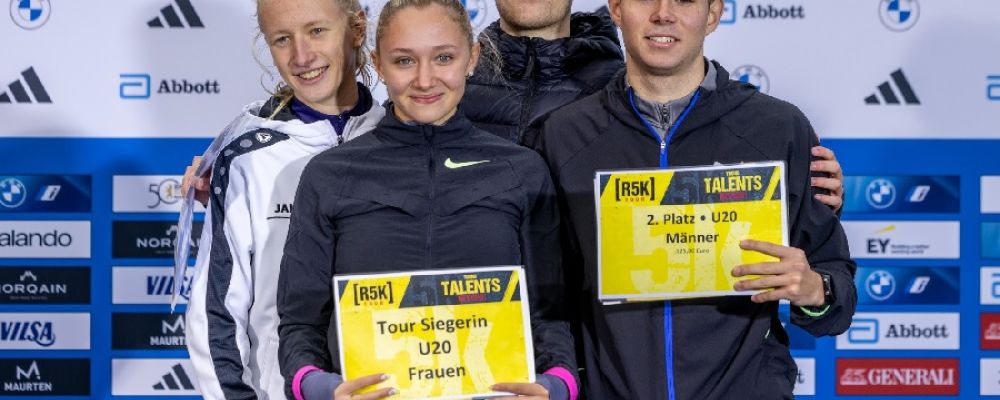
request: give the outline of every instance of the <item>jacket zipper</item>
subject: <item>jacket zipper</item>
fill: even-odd
[[[536,50],[534,42],[529,38],[527,41],[527,47],[528,59],[526,65],[526,70],[524,74],[528,81],[528,87],[520,110],[515,136],[516,143],[521,144],[528,124],[528,118],[530,115],[531,107],[536,91],[536,79],[537,69],[535,68],[536,60]]]
[[[435,146],[433,128],[428,126],[423,126],[421,129],[430,147],[428,164],[429,180],[429,198],[428,204],[430,208],[428,211],[426,234],[425,251],[426,257],[425,266],[429,269],[433,268],[433,254],[432,250],[433,232],[433,228],[435,211],[433,206],[436,194],[435,159]]]
[[[675,122],[669,126],[667,136],[662,138],[642,115],[635,104],[635,93],[630,87],[628,90],[629,100],[632,110],[646,128],[648,133],[660,142],[659,165],[661,169],[669,167],[669,161],[667,145],[700,97],[700,90],[696,90],[689,103]],[[675,386],[675,382],[673,370],[672,315],[672,303],[669,301],[664,301],[664,333],[666,377],[668,394],[668,400],[676,400]]]

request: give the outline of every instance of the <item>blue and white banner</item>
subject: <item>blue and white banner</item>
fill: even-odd
[[[86,175],[22,175],[6,176],[0,175],[0,213],[75,212],[87,213],[91,211],[91,177]]]
[[[845,193],[843,213],[958,213],[960,209],[960,180],[958,176],[846,176],[844,181]]]
[[[859,305],[896,305],[919,304],[954,305],[959,304],[960,296],[960,270],[957,266],[945,267],[931,267],[907,266],[905,267],[858,267],[855,279]]]

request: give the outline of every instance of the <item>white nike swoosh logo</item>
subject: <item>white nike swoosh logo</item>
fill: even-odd
[[[463,162],[454,162],[449,158],[444,161],[444,166],[450,169],[454,169],[466,167],[479,164],[486,163],[490,162],[490,160],[483,160]]]

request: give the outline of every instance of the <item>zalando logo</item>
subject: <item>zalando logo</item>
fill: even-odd
[[[9,231],[0,232],[0,248],[5,247],[70,247],[73,242],[73,235],[55,229],[50,232],[20,232],[13,229]]]

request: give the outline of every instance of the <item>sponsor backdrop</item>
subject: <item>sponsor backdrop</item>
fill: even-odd
[[[254,33],[253,0],[155,0],[121,1],[1,0],[0,37],[5,38],[0,71],[0,386],[0,396],[27,397],[73,396],[98,398],[197,397],[195,378],[184,349],[183,320],[168,310],[169,292],[178,288],[182,312],[190,289],[190,273],[175,283],[169,268],[179,201],[179,173],[244,104],[264,97],[275,81],[254,59],[270,60]],[[826,145],[836,150],[848,177],[844,221],[858,265],[859,312],[850,330],[838,338],[815,338],[787,324],[792,352],[799,367],[796,394],[826,399],[867,395],[934,398],[1000,396],[1000,161],[1000,34],[1000,3],[994,1],[860,0],[847,2],[718,0],[726,5],[723,23],[708,40],[707,55],[721,61],[737,78],[757,85],[760,90],[798,105],[807,114]],[[481,30],[498,17],[492,0],[464,0],[475,28]],[[363,1],[373,24],[383,0]],[[577,0],[574,10],[593,11],[604,2]],[[384,89],[375,86],[375,96],[384,100]]]

